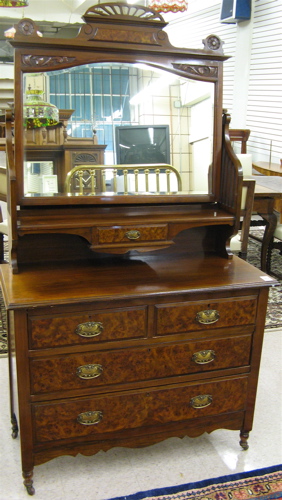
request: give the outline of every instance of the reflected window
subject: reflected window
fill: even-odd
[[[129,68],[121,65],[113,66],[99,65],[95,64],[78,67],[66,70],[60,73],[56,72],[49,73],[49,89],[50,101],[60,109],[75,109],[68,126],[68,133],[74,137],[92,137],[94,127],[97,132],[98,140],[100,144],[107,144],[107,152],[114,151],[114,128],[115,124],[128,124],[131,122],[130,109],[130,84],[131,80],[134,75],[129,75]]]

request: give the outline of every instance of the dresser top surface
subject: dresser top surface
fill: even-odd
[[[10,309],[14,308],[44,306],[119,299],[128,299],[174,295],[182,293],[217,291],[266,287],[277,284],[276,280],[237,257],[230,260],[213,255],[204,256],[203,254],[188,256],[182,251],[176,249],[168,250],[154,252],[127,257],[106,257],[91,261],[85,262],[51,264],[43,266],[35,265],[23,268],[19,274],[12,274],[12,268],[7,264],[1,264],[1,285],[6,307]]]

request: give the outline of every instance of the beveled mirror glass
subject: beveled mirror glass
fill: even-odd
[[[24,125],[24,197],[102,195],[171,193],[204,194],[209,193],[208,176],[213,154],[214,100],[214,83],[189,79],[142,64],[94,63],[65,69],[32,74],[27,72],[24,77],[23,113]],[[136,172],[134,165],[150,165],[149,169]],[[92,167],[81,174],[79,169],[82,165]],[[163,164],[168,164],[173,167],[169,173]],[[75,169],[75,176],[70,179],[70,172]],[[123,171],[119,165],[127,166]],[[97,164],[105,167],[95,168]],[[81,192],[79,182],[83,188]]]

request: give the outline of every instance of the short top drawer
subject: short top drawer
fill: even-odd
[[[110,341],[121,339],[140,338],[146,336],[147,318],[147,309],[145,305],[140,307],[128,308],[123,310],[99,311],[92,311],[66,315],[66,314],[42,317],[36,316],[29,316],[29,322],[30,348],[35,349],[97,342]]]
[[[165,304],[156,306],[157,324],[157,335],[166,335],[176,333],[209,329],[216,328],[237,326],[255,324],[257,304],[257,297],[251,297],[224,299],[220,299],[216,301],[183,302],[178,304]]]
[[[98,239],[98,244],[109,244],[129,242],[137,242],[158,241],[167,240],[168,228],[167,224],[155,224],[153,225],[143,225],[125,226],[103,227],[97,227]]]

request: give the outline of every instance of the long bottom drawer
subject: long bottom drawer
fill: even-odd
[[[35,425],[35,435],[37,443],[87,436],[97,438],[102,434],[115,432],[120,430],[164,424],[191,419],[204,416],[210,416],[243,410],[245,406],[247,383],[247,376],[212,381],[207,383],[183,385],[177,387],[173,386],[146,390],[140,390],[136,392],[117,393],[103,396],[46,404],[33,404],[33,414]]]

